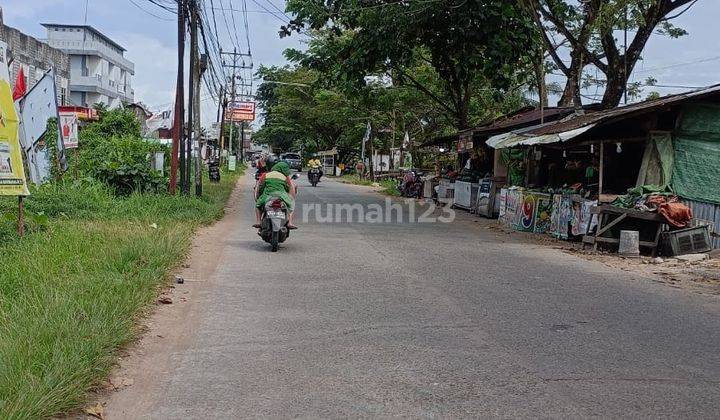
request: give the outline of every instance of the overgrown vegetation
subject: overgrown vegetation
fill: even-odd
[[[157,142],[143,139],[141,135],[139,123],[132,112],[125,110],[102,110],[100,120],[89,125],[81,131],[76,165],[80,176],[92,178],[106,184],[118,195],[128,195],[134,192],[163,192],[167,186],[167,178],[151,168],[150,159],[156,152],[163,152],[165,156],[169,156],[169,148]]]
[[[113,363],[115,350],[136,336],[134,325],[142,307],[153,300],[171,268],[187,250],[191,233],[197,227],[219,218],[236,181],[237,175],[223,174],[221,184],[206,183],[204,198],[135,193],[125,197],[116,197],[111,189],[101,183],[84,181],[50,184],[37,189],[26,201],[29,211],[48,215],[49,221],[42,231],[31,233],[21,240],[16,239],[14,222],[3,221],[0,248],[3,262],[0,269],[0,419],[43,418],[63,412],[80,404],[87,389],[107,374]],[[4,197],[0,202],[2,211],[13,211],[17,201]]]
[[[115,360],[115,351],[137,335],[135,325],[143,307],[152,302],[171,269],[187,251],[192,230],[219,218],[243,166],[234,174],[224,173],[220,184],[205,182],[203,198],[171,196],[165,192],[165,178],[150,169],[149,154],[165,149],[162,145],[141,140],[137,122],[130,112],[103,110],[101,119],[81,132],[80,149],[72,169],[60,179],[54,174],[52,182],[31,189],[32,195],[25,199],[26,236],[22,239],[17,236],[17,197],[0,197],[0,253],[3,262],[0,266],[0,419],[30,419],[51,417],[81,405],[87,390],[107,375]]]

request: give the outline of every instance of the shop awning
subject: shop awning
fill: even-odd
[[[595,123],[586,126],[563,132],[539,135],[530,133],[539,127],[530,127],[526,129],[513,131],[508,133],[497,135],[489,138],[486,143],[489,147],[497,149],[509,148],[513,147],[538,145],[564,142],[574,138],[582,134],[595,127]]]

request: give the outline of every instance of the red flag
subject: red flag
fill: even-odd
[[[24,73],[22,65],[19,71],[17,77],[15,85],[13,92],[13,100],[16,101],[21,98],[26,94],[26,86]]]

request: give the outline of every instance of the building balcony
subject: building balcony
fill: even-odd
[[[116,51],[99,42],[93,41],[82,41],[49,39],[45,41],[52,47],[62,50],[68,54],[81,55],[93,55],[102,57],[124,69],[134,75],[134,64]]]
[[[119,98],[132,101],[134,96],[134,92],[129,85],[121,84],[113,80],[108,80],[100,75],[94,76],[72,76],[70,83],[70,91],[89,92],[100,93],[113,98]]]

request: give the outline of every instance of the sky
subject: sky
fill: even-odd
[[[146,0],[87,0],[87,24],[91,25],[127,49],[125,56],[136,65],[132,83],[135,93],[135,100],[143,102],[153,110],[159,110],[171,106],[174,99],[177,59],[177,18]],[[46,30],[39,24],[48,22],[57,23],[84,24],[86,0],[0,0],[5,24],[37,38],[46,38]],[[277,7],[284,10],[284,1],[280,0],[247,0],[248,7],[250,41],[254,64],[256,68],[260,65],[281,65],[285,63],[283,52],[286,48],[302,48],[301,38],[297,36],[281,39],[277,36],[279,28],[284,22],[279,17],[286,18],[270,5],[269,1]],[[235,25],[230,10],[225,13],[230,27],[227,31],[221,10],[216,10],[219,40],[225,50],[232,50],[233,43],[228,32],[232,33],[235,41],[235,27],[240,41],[245,42],[245,34],[241,13],[234,11]],[[204,90],[201,114],[205,126],[216,119],[217,105]],[[241,9],[242,0],[212,0],[217,9]],[[275,12],[275,16],[269,13],[265,9]]]
[[[135,75],[132,82],[135,90],[135,99],[148,105],[153,111],[167,108],[173,101],[176,73],[177,24],[172,15],[145,0],[0,0],[5,23],[37,38],[45,38],[45,31],[40,22],[83,24],[85,17],[85,9],[87,1],[87,22],[126,48],[126,57],[135,63]],[[691,10],[673,22],[686,29],[689,35],[679,39],[670,39],[655,35],[651,38],[632,78],[641,81],[651,75],[658,80],[658,85],[669,86],[697,87],[720,83],[720,41],[718,37],[717,19],[720,15],[720,0],[699,0]],[[277,9],[284,9],[284,0],[247,0],[250,41],[254,65],[284,65],[283,51],[287,48],[302,48],[302,39],[297,35],[281,39],[277,31],[287,18],[279,13]],[[241,13],[227,11],[226,16],[231,33],[235,34],[235,27],[241,43],[245,36]],[[232,49],[232,42],[220,10],[215,10],[220,41],[226,51]],[[205,99],[202,108],[203,123],[207,124],[216,118],[217,103],[210,99]],[[215,8],[240,9],[243,0],[212,0]],[[652,90],[665,94],[678,93],[688,89],[669,87],[647,88],[645,94]],[[210,0],[202,0],[209,6]]]

